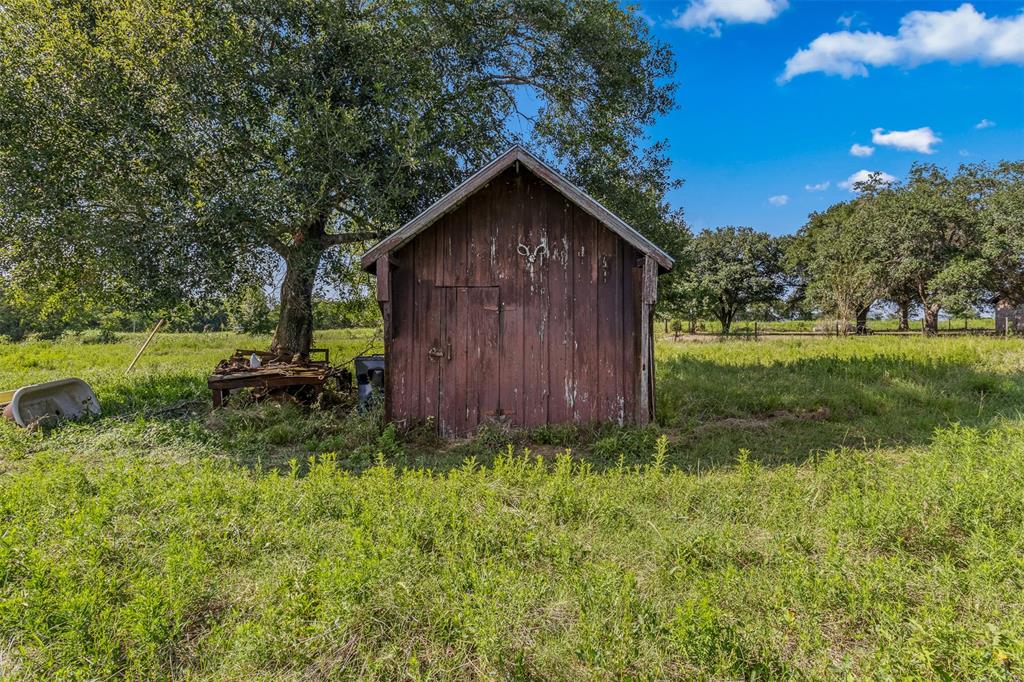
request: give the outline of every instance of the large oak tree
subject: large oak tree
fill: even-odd
[[[0,273],[6,286],[48,295],[88,296],[154,311],[181,299],[221,290],[272,260],[284,260],[280,319],[273,342],[275,351],[303,355],[312,343],[312,296],[318,275],[353,271],[353,254],[414,215],[522,134],[598,198],[672,250],[684,236],[682,221],[663,201],[672,184],[662,145],[645,144],[643,129],[672,105],[672,54],[652,40],[642,19],[612,0],[168,0],[157,4],[122,0],[9,0],[0,11]]]
[[[695,235],[687,247],[686,257],[691,266],[681,277],[679,297],[694,296],[695,300],[690,304],[701,310],[710,310],[720,323],[724,334],[728,334],[737,315],[749,306],[761,303],[767,304],[777,302],[784,291],[786,279],[782,266],[783,253],[779,242],[766,233],[747,227],[726,226],[712,230],[706,229]]]
[[[789,268],[799,272],[805,286],[803,293],[808,303],[820,311],[834,316],[843,323],[843,329],[855,319],[857,333],[865,333],[868,313],[873,303],[887,292],[886,284],[888,277],[885,266],[887,248],[884,233],[879,229],[887,215],[881,209],[879,196],[889,189],[878,174],[856,188],[862,193],[858,198],[836,204],[823,211],[811,213],[807,223],[788,244],[787,257]]]

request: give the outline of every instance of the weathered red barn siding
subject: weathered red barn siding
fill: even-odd
[[[388,418],[408,425],[433,418],[442,435],[459,435],[491,420],[526,427],[557,423],[602,421],[647,423],[654,416],[652,322],[658,276],[674,266],[671,258],[621,219],[520,146],[514,146],[364,254],[361,266],[376,275],[385,333],[385,407]]]
[[[639,394],[640,316],[643,257],[629,244],[527,169],[511,167],[393,253],[389,264],[391,323],[388,331],[386,383],[389,418],[411,424],[433,417],[444,435],[459,434],[493,418],[526,428],[551,423],[602,421],[634,422]]]

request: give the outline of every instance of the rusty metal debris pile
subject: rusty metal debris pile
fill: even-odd
[[[332,367],[329,361],[329,351],[325,349],[311,349],[309,358],[298,359],[270,352],[238,349],[233,355],[219,363],[208,380],[208,386],[213,394],[213,407],[219,407],[224,404],[231,392],[242,389],[250,389],[254,398],[258,400],[270,397],[293,400],[306,404],[314,402],[321,396],[328,381],[334,378],[339,388],[350,390],[352,382],[351,374],[348,369]],[[322,356],[322,359],[311,359],[315,356]]]

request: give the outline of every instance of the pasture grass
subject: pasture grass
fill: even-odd
[[[159,336],[134,375],[122,376],[142,335],[105,345],[73,340],[0,345],[0,388],[75,374],[93,383],[106,410],[101,418],[35,432],[0,426],[0,676],[18,678],[373,679],[837,679],[844,678],[1019,679],[1024,672],[1024,342],[982,338],[870,338],[658,343],[658,426],[650,428],[553,427],[527,432],[484,431],[473,439],[444,445],[422,430],[400,433],[369,413],[238,402],[228,410],[210,411],[204,381],[213,364],[236,347],[262,347],[267,339],[207,334]],[[335,358],[347,358],[370,344],[368,331],[322,333]]]

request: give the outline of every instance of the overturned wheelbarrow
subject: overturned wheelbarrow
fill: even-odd
[[[101,410],[99,402],[92,388],[83,380],[76,378],[68,378],[26,386],[5,394],[0,394],[0,404],[10,398],[3,410],[3,415],[23,428],[37,422],[54,419],[76,419],[91,414],[99,414]]]

